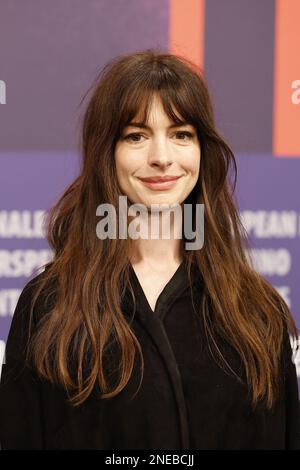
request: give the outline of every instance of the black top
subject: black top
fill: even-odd
[[[130,274],[136,298],[135,307],[127,290],[122,305],[122,310],[142,347],[144,362],[144,378],[138,393],[134,396],[140,382],[140,363],[138,354],[131,379],[121,393],[112,399],[99,399],[97,386],[84,404],[75,408],[67,402],[67,396],[63,388],[38,378],[34,370],[24,365],[24,342],[28,326],[29,300],[32,295],[32,280],[23,289],[14,314],[6,348],[6,362],[3,366],[0,388],[0,440],[3,449],[108,449],[112,450],[131,449],[300,449],[300,433],[298,389],[295,365],[292,361],[292,350],[286,333],[282,361],[284,368],[280,383],[280,398],[274,409],[268,411],[262,402],[252,411],[246,385],[243,366],[236,353],[225,341],[218,338],[217,345],[236,376],[214,358],[206,338],[203,317],[203,279],[193,274],[192,290],[189,283],[185,262],[182,262],[159,296],[153,313],[132,266],[130,266]],[[43,307],[34,310],[37,318],[43,315]]]

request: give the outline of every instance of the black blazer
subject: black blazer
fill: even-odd
[[[40,379],[32,368],[24,362],[25,339],[28,328],[29,301],[32,295],[34,278],[23,289],[14,313],[6,348],[6,362],[3,366],[0,387],[0,440],[3,449],[107,449],[111,450],[136,449],[300,449],[299,407],[297,377],[290,344],[286,333],[282,358],[283,371],[280,383],[280,398],[273,410],[268,412],[262,400],[255,411],[251,410],[242,364],[236,353],[224,340],[218,339],[218,347],[237,376],[216,361],[210,351],[204,330],[202,301],[203,297],[203,279],[199,276],[193,276],[192,290],[189,285],[186,267],[183,262],[160,294],[153,313],[132,266],[130,272],[137,301],[135,307],[128,292],[123,299],[122,310],[142,346],[145,367],[142,385],[137,395],[133,397],[138,388],[140,377],[138,353],[132,376],[126,387],[118,396],[108,400],[98,398],[99,391],[96,385],[91,395],[83,405],[74,407],[68,403],[65,390],[61,387]],[[46,310],[42,298],[35,310],[36,322]],[[117,356],[117,352],[110,357],[111,364]]]

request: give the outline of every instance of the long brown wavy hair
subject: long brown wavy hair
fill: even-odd
[[[36,281],[37,288],[32,299],[30,325],[34,305],[42,290],[54,295],[55,301],[39,320],[31,338],[28,354],[40,376],[63,386],[68,392],[70,402],[75,406],[83,403],[91,393],[96,383],[100,387],[102,398],[110,398],[119,394],[129,381],[133,369],[136,351],[141,355],[141,379],[144,367],[142,349],[120,307],[126,287],[134,295],[130,282],[129,269],[131,246],[131,238],[99,240],[96,235],[96,209],[99,204],[110,203],[118,210],[118,197],[122,194],[117,180],[114,153],[115,146],[125,126],[140,113],[146,122],[149,105],[154,93],[159,93],[166,114],[175,122],[180,122],[178,114],[196,127],[201,147],[201,168],[198,181],[187,201],[193,204],[204,204],[205,237],[203,249],[184,252],[190,276],[192,266],[196,266],[205,281],[203,297],[203,315],[207,337],[225,363],[217,344],[215,335],[225,338],[238,354],[244,366],[253,406],[263,397],[270,409],[277,397],[283,339],[287,330],[296,339],[298,335],[297,327],[286,303],[272,285],[256,272],[248,255],[249,245],[246,232],[240,219],[234,195],[237,173],[235,156],[215,126],[212,104],[204,74],[197,66],[185,58],[155,49],[117,56],[102,69],[84,98],[90,93],[82,123],[81,142],[82,166],[79,175],[67,188],[47,215],[47,239],[53,251],[53,261]],[[113,386],[109,386],[104,367],[105,353],[114,340],[120,347],[119,371],[121,379]],[[70,358],[76,361],[75,375],[71,370]]]

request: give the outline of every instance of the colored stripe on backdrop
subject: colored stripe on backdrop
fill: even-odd
[[[174,54],[182,55],[193,62],[201,68],[203,68],[204,62],[204,38],[205,16],[205,0],[169,0],[169,51]]]
[[[300,49],[300,30],[299,26],[300,12],[300,0],[276,0],[275,22],[274,95],[273,134],[273,154],[277,157],[300,157]]]

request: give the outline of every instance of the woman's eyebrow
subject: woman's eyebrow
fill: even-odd
[[[149,126],[143,123],[139,122],[131,122],[125,126],[125,128],[130,127],[137,127],[143,129],[152,130],[151,126]],[[182,122],[178,124],[175,123],[168,126],[168,130],[169,129],[186,126],[187,125],[192,125],[188,122]]]

